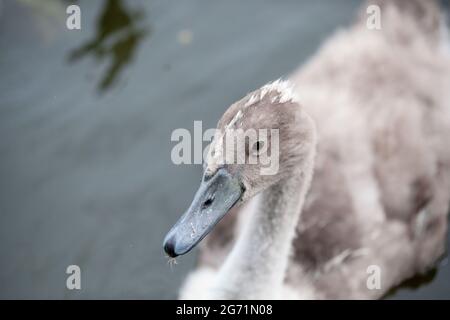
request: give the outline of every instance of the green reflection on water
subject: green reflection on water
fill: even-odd
[[[150,31],[149,27],[143,28],[137,26],[138,22],[142,19],[143,15],[142,11],[136,12],[131,12],[122,4],[120,0],[106,0],[101,12],[97,21],[97,29],[95,37],[78,48],[69,53],[69,62],[73,62],[89,54],[94,55],[97,59],[102,60],[109,58],[111,61],[98,86],[99,91],[103,91],[111,87],[114,83],[122,69],[131,61],[139,43]]]

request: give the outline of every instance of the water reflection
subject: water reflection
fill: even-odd
[[[410,278],[404,281],[398,285],[390,289],[383,297],[383,299],[394,298],[399,290],[406,289],[415,290],[419,288],[427,285],[431,283],[435,278],[438,272],[438,268],[435,267],[422,274],[417,274]]]
[[[108,89],[116,80],[121,70],[131,61],[139,43],[151,30],[147,27],[139,27],[138,24],[143,16],[143,11],[138,11],[132,12],[125,7],[120,0],[106,0],[97,22],[97,31],[95,37],[80,47],[72,51],[69,55],[69,61],[73,62],[89,54],[93,55],[99,60],[104,60],[109,58],[111,61],[97,88],[101,91]]]

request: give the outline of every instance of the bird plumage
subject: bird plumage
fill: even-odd
[[[314,57],[289,77],[300,100],[302,111],[314,121],[317,132],[317,143],[312,180],[298,219],[280,294],[280,298],[379,298],[392,287],[411,276],[427,271],[444,252],[450,196],[450,55],[443,48],[439,10],[435,1],[368,1],[382,8],[382,30],[370,30],[366,28],[363,9],[357,22],[350,28],[338,32],[326,42]],[[201,297],[208,285],[214,282],[236,242],[248,222],[261,207],[262,197],[260,193],[242,206],[233,208],[202,243],[198,269],[189,276],[181,292],[181,298]],[[381,288],[372,290],[367,287],[368,267],[374,265],[382,271]],[[297,188],[291,188],[283,195],[287,198],[299,197]],[[233,117],[247,100],[240,106],[230,108],[224,117]],[[223,297],[252,298],[232,293]],[[259,290],[258,286],[251,283],[242,284],[255,290]],[[250,272],[256,272],[260,266],[256,264]]]

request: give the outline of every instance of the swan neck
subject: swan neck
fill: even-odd
[[[312,178],[313,166],[313,155],[307,160],[302,169],[264,191],[259,197],[255,211],[247,222],[235,245],[218,274],[218,283],[216,287],[219,294],[218,298],[228,299],[251,298],[255,299],[271,297],[275,299],[280,297],[288,263],[293,240],[304,200]]]

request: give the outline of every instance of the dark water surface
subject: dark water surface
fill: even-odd
[[[0,1],[0,298],[175,298],[178,287],[188,271],[194,267],[195,253],[179,259],[178,264],[170,269],[160,246],[165,233],[189,204],[200,180],[201,166],[174,166],[170,159],[172,131],[177,128],[193,129],[193,120],[203,120],[203,128],[212,128],[227,106],[254,88],[288,73],[313,54],[323,40],[337,28],[349,23],[360,1],[220,1],[120,1],[116,0],[78,1],[82,11],[82,31],[68,31],[65,25],[67,1],[49,0],[43,1]],[[445,259],[427,284],[411,289],[399,289],[390,298],[450,298],[450,267]],[[82,290],[66,290],[66,266],[78,264],[82,271]]]

